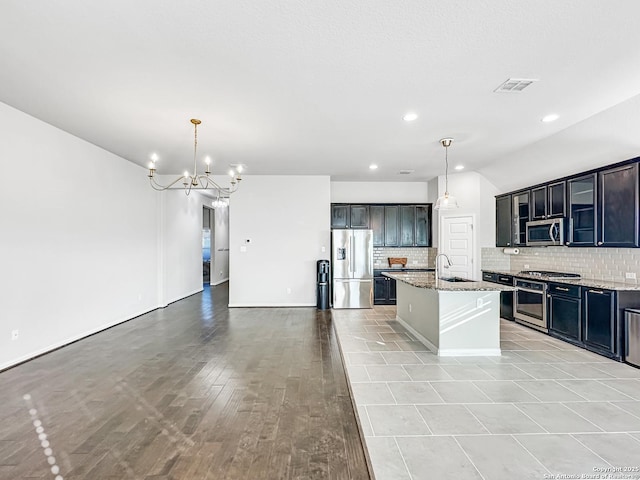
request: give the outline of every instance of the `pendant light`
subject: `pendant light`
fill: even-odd
[[[448,149],[452,142],[453,142],[453,138],[442,138],[440,141],[441,145],[445,148],[445,191],[444,196],[440,196],[437,200],[434,208],[437,210],[451,210],[459,207],[459,206],[455,197],[449,194],[448,189]]]

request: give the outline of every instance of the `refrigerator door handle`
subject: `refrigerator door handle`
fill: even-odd
[[[351,247],[351,258],[350,256],[352,263],[352,270],[351,270],[355,277],[356,268],[355,245],[354,237],[352,236],[350,237]]]

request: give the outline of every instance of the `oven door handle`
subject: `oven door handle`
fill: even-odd
[[[519,290],[520,290],[531,293],[538,293],[544,296],[546,289],[542,290],[537,290],[525,288],[518,286],[515,287]]]

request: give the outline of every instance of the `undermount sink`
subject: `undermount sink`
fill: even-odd
[[[441,278],[439,279],[445,281],[450,282],[473,282],[473,280],[466,279],[458,277],[449,277],[447,278]]]

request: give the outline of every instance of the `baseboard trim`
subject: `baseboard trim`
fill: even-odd
[[[7,370],[46,354],[50,353],[61,348],[102,332],[126,322],[131,321],[141,316],[162,308],[164,308],[170,304],[186,298],[195,294],[202,292],[203,289],[187,294],[164,305],[159,305],[135,314],[129,317],[105,324],[77,335],[72,336],[67,339],[29,353],[7,363],[0,365],[0,372]]]
[[[441,349],[437,352],[439,356],[501,356],[501,349],[490,348],[486,349]]]
[[[213,283],[209,283],[211,284],[209,285],[216,286],[229,281],[229,279],[228,277],[226,278]]]
[[[272,303],[274,304],[266,303],[229,303],[228,306],[230,308],[284,308],[293,307],[316,307],[316,303]]]

